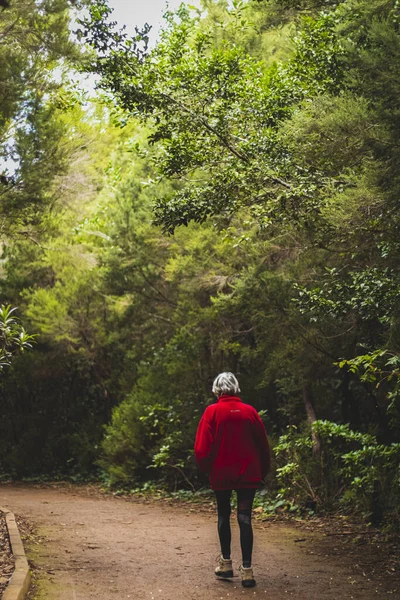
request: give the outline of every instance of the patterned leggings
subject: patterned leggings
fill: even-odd
[[[253,534],[251,520],[252,506],[256,490],[251,488],[236,490],[237,494],[237,517],[240,530],[240,540],[242,555],[242,562],[244,567],[251,567],[253,543]],[[231,551],[231,533],[230,522],[231,506],[230,502],[231,498],[232,490],[215,491],[217,503],[218,517],[218,531],[221,547],[222,554],[225,559],[229,559]]]

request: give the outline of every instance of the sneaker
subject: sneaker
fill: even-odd
[[[219,563],[215,570],[215,575],[220,578],[232,578],[233,576],[232,561],[231,559],[224,559],[222,555],[219,558]]]
[[[253,587],[257,584],[256,583],[254,579],[253,571],[252,567],[246,568],[241,565],[239,568],[239,570],[241,574],[242,582],[242,586],[245,587]]]

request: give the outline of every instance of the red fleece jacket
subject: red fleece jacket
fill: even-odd
[[[197,462],[201,470],[209,474],[211,489],[216,490],[250,488],[256,488],[269,471],[270,463],[270,455],[268,442],[264,426],[257,412],[253,407],[242,402],[239,397],[224,395],[219,398],[218,402],[207,407],[199,424],[194,449]]]

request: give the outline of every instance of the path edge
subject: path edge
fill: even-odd
[[[29,567],[24,548],[14,514],[10,511],[0,506],[0,510],[5,516],[6,524],[8,532],[12,553],[15,559],[15,568],[12,576],[2,596],[2,600],[24,600],[28,592],[31,579]]]

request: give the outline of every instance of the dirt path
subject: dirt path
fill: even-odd
[[[87,496],[57,489],[0,485],[0,506],[6,507],[35,525],[42,542],[28,546],[28,557],[38,569],[38,585],[35,598],[54,600],[84,600],[92,598],[103,600],[130,598],[138,600],[211,600],[247,598],[271,598],[281,600],[292,597],[298,600],[370,600],[378,598],[399,598],[398,594],[352,572],[351,565],[339,564],[322,553],[314,554],[315,534],[301,533],[302,542],[295,542],[299,537],[299,531],[279,524],[256,526],[255,537],[254,562],[257,588],[244,590],[237,575],[232,582],[217,581],[213,573],[218,549],[215,520],[212,514],[191,512],[185,507],[168,507],[130,502],[117,498]],[[240,554],[237,527],[233,522],[233,548],[234,568],[236,574]]]

